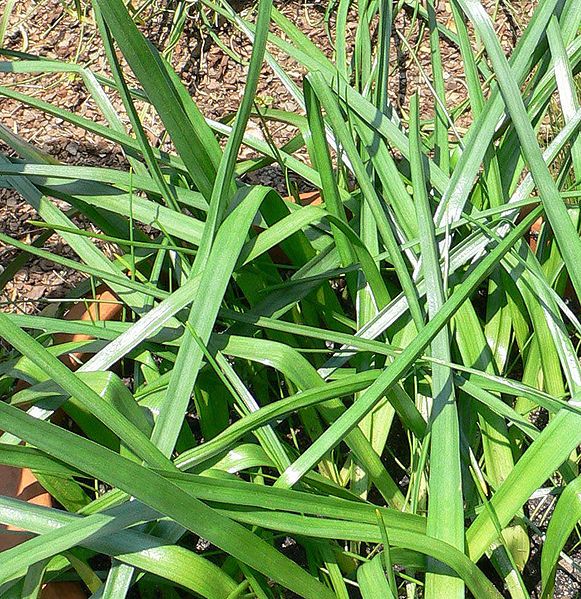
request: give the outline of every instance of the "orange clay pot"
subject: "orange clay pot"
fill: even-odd
[[[50,495],[45,491],[29,469],[22,469],[10,466],[0,465],[0,494],[29,502],[33,504],[50,507],[52,504]],[[0,534],[0,551],[12,548],[35,535],[23,532],[19,534]],[[22,530],[11,526],[2,526],[2,533],[5,531],[15,531]]]
[[[534,253],[537,248],[538,243],[538,239],[543,222],[543,218],[541,216],[538,220],[533,223],[529,232],[529,245]]]
[[[39,505],[53,507],[52,498],[43,488],[30,470],[0,465],[0,494],[13,497]],[[81,302],[74,304],[64,318],[68,320],[114,320],[120,317],[122,306],[114,295],[105,284],[97,288],[96,298],[99,302]],[[66,583],[54,582],[46,585],[42,590],[41,599],[86,599],[87,595],[77,583]],[[6,531],[12,531],[12,534],[0,534],[0,552],[20,544],[34,535],[24,532],[19,532],[14,526],[2,527]],[[72,356],[68,354],[60,358],[71,370],[75,370],[84,359],[84,354],[79,353]],[[90,340],[90,336],[82,335],[57,334],[54,341],[58,344],[74,341]],[[25,386],[19,385],[20,389]]]
[[[320,205],[322,202],[321,193],[318,191],[313,191],[309,192],[306,192],[299,194],[299,198],[301,206],[314,205]],[[292,196],[286,196],[284,199],[293,203],[295,203],[295,198]]]
[[[123,307],[116,296],[109,289],[106,285],[101,285],[97,287],[95,299],[99,301],[93,303],[82,301],[75,304],[72,307],[65,315],[65,320],[72,320],[93,321],[97,320],[106,321],[110,321],[117,320],[122,313]],[[91,339],[89,335],[79,334],[75,335],[60,333],[55,335],[55,344],[60,344],[68,342],[74,342],[87,341]],[[81,353],[63,355],[60,359],[64,363],[72,370],[76,370],[85,359],[85,355]]]
[[[31,471],[27,468],[21,469],[8,466],[0,465],[0,494],[12,497],[38,505],[52,507],[52,498],[42,487]],[[41,599],[86,599],[87,595],[79,584],[66,582],[53,582],[45,585],[41,593]],[[4,531],[10,531],[10,534],[0,534],[0,552],[13,547],[35,536],[26,532],[17,532],[21,529],[10,526],[3,526]]]
[[[537,241],[543,222],[543,218],[539,217],[533,224],[530,229],[528,235],[528,242],[530,247],[533,252],[536,251],[537,245]],[[522,208],[517,219],[516,224],[520,222],[533,210],[535,206],[531,204]]]
[[[528,243],[532,251],[536,252],[538,245],[538,238],[544,221],[543,217],[539,217],[532,225],[528,234]],[[568,279],[563,293],[563,297],[575,300],[577,296],[570,279]],[[522,209],[517,220],[517,223],[521,221],[533,209],[532,205]]]

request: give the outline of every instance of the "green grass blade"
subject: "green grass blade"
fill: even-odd
[[[107,2],[96,0],[106,23],[123,54],[165,125],[198,190],[209,200],[216,174],[214,163],[205,148],[203,135],[198,130],[203,126],[207,126],[201,116],[194,125],[183,108],[180,96],[168,76],[163,60],[138,30],[122,2],[118,0]]]
[[[541,562],[541,567],[543,586],[543,597],[552,597],[555,587],[555,576],[561,553],[569,536],[581,518],[581,476],[566,486],[558,500],[555,509],[548,526],[544,545],[542,549]]]
[[[452,373],[447,367],[434,364],[432,368],[432,402],[430,418],[430,459],[429,498],[427,522],[429,534],[435,538],[443,540],[462,551],[464,547],[464,521],[460,459],[460,441],[458,417]],[[429,319],[435,318],[445,301],[444,288],[431,210],[427,193],[420,139],[418,98],[415,94],[410,101],[410,159],[418,225],[423,233],[420,239],[423,272],[427,287],[426,299]],[[436,566],[434,571],[426,575],[426,597],[435,598],[445,592],[451,597],[462,597],[464,593],[463,585],[457,580],[439,572]],[[451,356],[449,333],[445,325],[431,341],[431,353],[434,357],[449,361]]]

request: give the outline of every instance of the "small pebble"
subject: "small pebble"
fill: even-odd
[[[73,142],[69,142],[66,146],[66,150],[70,155],[75,156],[78,154],[79,145],[77,143]]]

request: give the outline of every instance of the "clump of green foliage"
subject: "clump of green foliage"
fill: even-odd
[[[0,156],[0,180],[34,206],[47,229],[58,233],[79,258],[74,261],[2,234],[1,242],[87,275],[77,298],[104,282],[125,306],[123,321],[68,321],[57,315],[0,314],[0,334],[7,346],[1,364],[0,463],[31,468],[63,508],[47,509],[0,496],[0,523],[21,526],[37,536],[1,556],[0,579],[2,597],[36,597],[43,582],[73,577],[84,582],[96,598],[124,598],[133,588],[145,598],[155,587],[163,597],[285,597],[288,591],[307,598],[424,596],[434,598],[529,596],[522,574],[534,528],[522,508],[534,493],[553,495],[555,503],[541,557],[543,596],[550,596],[560,555],[581,514],[577,448],[581,441],[581,375],[577,303],[581,295],[581,251],[578,182],[581,176],[580,107],[574,77],[581,63],[580,1],[541,0],[508,60],[479,0],[452,0],[454,32],[437,22],[432,0],[412,7],[426,29],[432,64],[433,119],[421,118],[417,94],[403,115],[388,100],[394,8],[389,0],[360,0],[355,45],[347,46],[351,0],[336,3],[333,62],[267,0],[259,0],[255,13],[237,13],[224,1],[202,3],[244,33],[253,45],[244,95],[232,124],[207,122],[163,56],[143,37],[121,0],[95,0],[93,9],[113,77],[107,79],[80,66],[12,53],[0,70],[15,73],[71,72],[81,77],[108,124],[104,126],[5,86],[0,92],[117,144],[127,155],[129,171],[59,164],[2,128],[0,135],[19,157]],[[300,115],[260,108],[260,122],[283,121],[297,127],[297,136],[282,148],[247,133],[263,62],[271,67],[305,111]],[[460,135],[446,100],[440,46],[443,35],[460,47],[472,124]],[[295,205],[267,186],[244,184],[242,175],[275,162],[322,193],[322,205]],[[176,152],[166,153],[149,144],[135,103],[146,101],[156,111]],[[542,150],[536,135],[551,104],[561,107],[562,127]],[[92,223],[119,250],[115,258],[105,256],[93,234],[81,229],[72,212]],[[300,88],[274,57],[273,47],[300,63],[307,74]],[[73,373],[57,357],[82,352],[92,356]],[[528,230],[542,216],[543,224],[535,251],[527,243]],[[75,425],[63,428],[49,421],[62,408]],[[117,54],[122,54],[140,88],[129,86]],[[61,334],[87,334],[93,339],[58,344]],[[242,143],[256,151],[258,159],[239,160]],[[549,422],[541,431],[530,416],[542,410]],[[124,116],[113,107],[111,89],[123,99]],[[72,211],[62,211],[52,198],[66,200]],[[30,386],[15,390],[18,379]]]

